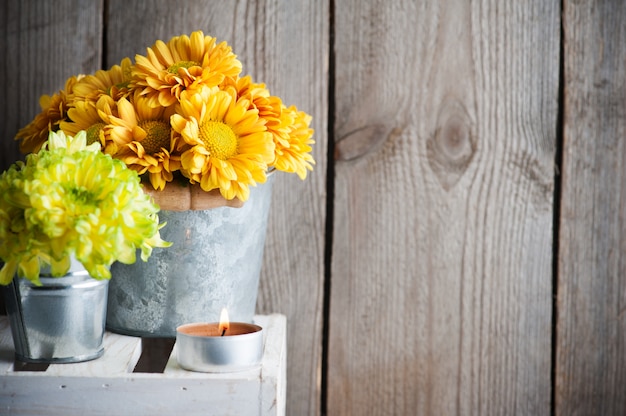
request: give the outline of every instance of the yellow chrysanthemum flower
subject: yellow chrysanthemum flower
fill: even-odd
[[[177,138],[173,137],[170,122],[170,117],[173,112],[174,107],[167,109],[162,107],[154,108],[147,105],[147,99],[135,94],[132,105],[127,99],[121,99],[118,103],[118,109],[119,117],[110,116],[111,127],[108,136],[120,149],[115,156],[123,161],[132,169],[142,175],[147,172],[151,183],[154,189],[162,190],[168,182],[173,181],[173,172],[180,170],[180,154],[175,151]]]
[[[140,89],[142,94],[149,98],[149,105],[153,107],[162,106],[167,107],[176,104],[180,99],[181,93],[186,90],[194,91],[204,86],[213,87],[221,83],[226,76],[237,76],[241,71],[242,65],[226,42],[216,43],[216,38],[205,36],[202,31],[195,31],[189,37],[185,35],[173,37],[167,44],[159,40],[151,47],[147,49],[147,56],[136,55],[135,62],[133,87]]]
[[[166,247],[170,245],[159,237],[158,208],[143,191],[137,173],[127,168],[122,162],[102,153],[98,142],[86,146],[86,133],[80,132],[74,139],[61,133],[50,133],[50,139],[39,153],[27,155],[26,164],[16,164],[0,177],[0,190],[4,191],[0,206],[0,255],[5,264],[0,272],[0,284],[7,284],[15,273],[38,284],[39,278],[40,262],[50,264],[54,275],[65,275],[70,264],[69,257],[73,256],[83,264],[93,278],[110,278],[109,266],[115,261],[130,263],[136,262],[136,250],[141,249],[144,262],[150,256],[153,247]]]
[[[60,123],[67,120],[67,112],[70,104],[73,99],[73,89],[75,85],[83,76],[73,76],[66,80],[65,88],[51,96],[47,95],[42,95],[39,101],[41,112],[26,126],[19,130],[15,138],[17,140],[21,140],[20,145],[21,152],[25,154],[30,153],[37,152],[48,138],[49,132],[54,131],[58,131]]]
[[[82,78],[74,87],[74,100],[79,102],[84,101],[95,104],[104,95],[111,97],[115,101],[128,96],[131,92],[129,87],[132,76],[132,63],[130,59],[126,57],[121,61],[120,65],[114,65],[108,70],[98,70],[92,75],[88,75]]]
[[[274,143],[256,109],[249,109],[247,103],[237,102],[236,97],[227,92],[215,89],[203,88],[199,93],[191,94],[186,92],[182,95],[179,110],[171,118],[172,127],[188,146],[181,156],[181,172],[193,183],[199,183],[203,190],[219,189],[223,197],[230,200],[236,197],[244,202],[249,197],[249,186],[265,182],[268,165],[274,158]]]
[[[258,84],[253,82],[249,75],[241,78],[233,77],[226,78],[221,87],[227,90],[235,90],[239,100],[247,100],[249,107],[257,109],[259,113],[259,117],[265,120],[268,132],[272,134],[275,146],[275,159],[269,164],[278,170],[296,174],[302,179],[306,178],[307,170],[311,170],[315,162],[311,154],[313,141],[312,139],[313,129],[309,128],[312,117],[293,106],[287,108],[279,97],[270,95],[264,84]]]
[[[278,170],[291,173],[296,173],[303,181],[307,175],[307,171],[312,171],[315,162],[311,154],[312,149],[311,145],[315,143],[312,137],[314,130],[309,127],[312,119],[310,115],[297,109],[294,105],[287,108],[283,107],[282,113],[284,117],[289,119],[289,133],[286,140],[282,139],[276,141],[275,159],[272,165]],[[274,135],[275,138],[279,136]]]
[[[86,131],[88,144],[97,142],[104,146],[104,152],[113,155],[117,152],[118,148],[115,142],[107,139],[106,128],[110,121],[110,116],[116,114],[116,104],[110,96],[106,95],[100,96],[95,104],[87,101],[75,101],[72,106],[68,111],[68,118],[72,121],[64,121],[60,123],[60,130],[73,137],[81,131]]]

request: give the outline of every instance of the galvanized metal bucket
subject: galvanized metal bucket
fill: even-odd
[[[269,174],[267,182],[251,188],[249,199],[240,208],[222,207],[204,210],[169,211],[163,209],[159,214],[159,219],[168,223],[161,231],[161,238],[174,244],[170,248],[155,248],[147,262],[138,260],[132,265],[114,263],[111,268],[112,276],[110,281],[107,314],[107,328],[111,331],[127,335],[146,337],[176,337],[176,328],[185,323],[218,321],[222,308],[227,308],[231,321],[252,322],[255,311],[274,176]]]
[[[16,277],[10,285],[4,288],[5,300],[15,348],[15,358],[20,361],[42,363],[70,363],[86,361],[100,357],[104,353],[103,342],[106,314],[108,280],[94,280],[80,265],[61,277],[45,277],[45,272],[40,275],[41,286],[35,286],[30,281]]]

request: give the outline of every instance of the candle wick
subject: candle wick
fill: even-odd
[[[222,331],[221,336],[224,336],[226,331],[226,329],[225,327]]]

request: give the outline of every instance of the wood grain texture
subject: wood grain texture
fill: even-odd
[[[626,415],[626,358],[624,354],[626,347],[626,262],[624,254],[626,250],[626,126],[626,3],[619,1],[568,1],[564,1],[564,133],[558,275],[558,321],[556,375],[556,415]]]
[[[286,105],[294,105],[313,116],[313,127],[316,131],[314,153],[317,164],[313,173],[303,182],[293,175],[279,173],[275,183],[257,309],[257,313],[281,313],[287,316],[288,334],[287,415],[319,414],[322,335],[323,275],[326,192],[326,146],[329,12],[327,2],[294,2],[286,0],[271,0],[254,2],[205,0],[184,1],[184,8],[179,3],[165,0],[147,2],[122,0],[109,0],[106,66],[114,65],[125,56],[133,56],[137,53],[145,54],[145,48],[152,45],[156,39],[166,40],[173,36],[198,30],[229,43],[242,62],[245,74],[250,74],[256,82],[264,82],[273,94],[281,97]]]
[[[624,213],[626,209],[625,119],[626,6],[619,1],[564,0],[564,136],[558,270],[558,324],[555,386],[550,385],[552,228],[557,104],[560,2],[466,1],[348,0],[335,3],[335,118],[336,156],[328,394],[328,414],[549,414],[550,392],[554,387],[556,415],[619,415],[626,414],[625,309]],[[0,167],[3,171],[20,156],[12,137],[39,112],[38,97],[58,91],[68,76],[110,67],[124,57],[143,52],[153,41],[199,29],[230,43],[249,73],[286,101],[314,115],[316,169],[304,183],[289,175],[277,177],[257,313],[286,313],[288,330],[287,415],[319,414],[324,260],[327,148],[329,2],[266,0],[256,2],[204,0],[172,1],[8,0],[0,3],[0,78],[5,98],[0,101]]]
[[[27,124],[40,112],[39,97],[44,94],[52,95],[64,87],[66,79],[75,74],[92,72],[100,68],[102,52],[101,42],[102,34],[102,0],[66,0],[51,2],[44,0],[23,1],[19,0],[7,0],[0,3],[0,82],[3,97],[0,101],[0,172],[22,157],[14,138],[19,129]]]
[[[433,2],[356,0],[335,3],[336,108],[334,129],[337,153],[334,212],[328,394],[328,414],[407,415],[492,415],[499,414],[544,415],[550,412],[552,253],[552,223],[558,87],[560,2],[452,1]]]

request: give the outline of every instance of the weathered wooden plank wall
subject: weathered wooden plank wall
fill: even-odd
[[[337,153],[335,192],[329,361],[328,415],[368,414],[481,415],[512,414],[545,415],[550,413],[552,292],[552,241],[554,164],[558,106],[560,5],[558,1],[518,2],[449,0],[436,2],[336,1],[335,20],[336,89],[335,136]]]
[[[558,320],[556,370],[556,415],[626,415],[626,275],[626,95],[626,3],[622,1],[568,1],[564,1],[564,132],[558,268]]]
[[[0,81],[3,97],[0,101],[0,129],[1,139],[0,167],[3,171],[20,156],[17,143],[13,139],[18,130],[29,122],[40,111],[38,98],[43,94],[52,94],[64,87],[65,79],[76,73],[90,73],[101,68],[103,24],[103,1],[75,0],[65,0],[49,4],[45,0],[27,1],[11,1],[2,2],[0,6],[0,49],[1,56],[0,73]]]
[[[155,40],[199,29],[230,43],[249,73],[283,98],[314,115],[316,171],[305,182],[283,175],[276,184],[257,311],[283,313],[288,316],[288,414],[418,414],[623,415],[626,411],[624,350],[626,346],[624,240],[626,97],[626,8],[620,0],[479,1],[361,0],[294,2],[287,0],[244,1],[190,0],[184,2],[125,0],[10,0],[0,3],[0,82],[5,98],[0,100],[1,170],[20,157],[12,136],[38,112],[38,96],[59,90],[69,75],[109,67],[123,57],[141,53]],[[331,233],[326,233],[327,164],[334,175]],[[328,129],[332,132],[335,160],[327,160]],[[330,267],[330,292],[324,293],[325,267]],[[324,249],[332,242],[332,261],[325,266]],[[559,108],[559,77],[563,74],[563,100]],[[322,352],[324,331],[329,334],[326,355]],[[330,314],[325,321],[323,305],[328,296]],[[563,160],[560,177],[553,160]],[[563,48],[563,72],[559,66],[559,48]],[[553,316],[553,293],[559,296]]]

